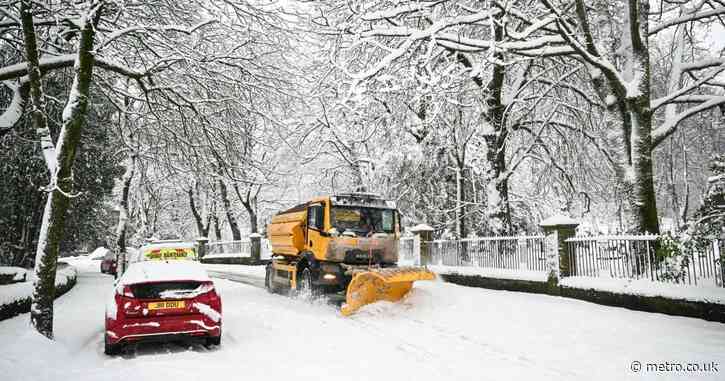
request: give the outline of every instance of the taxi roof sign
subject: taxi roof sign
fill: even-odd
[[[145,245],[140,249],[143,260],[197,260],[196,248],[193,243],[183,242],[162,242]]]

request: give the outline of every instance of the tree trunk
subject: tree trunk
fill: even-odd
[[[485,102],[487,107],[485,118],[490,127],[484,137],[487,149],[486,158],[488,165],[485,176],[487,183],[487,211],[490,233],[496,235],[506,235],[511,233],[512,229],[509,199],[508,194],[508,177],[506,173],[506,142],[508,133],[504,123],[504,112],[505,108],[502,102],[502,92],[505,76],[506,68],[500,64],[504,59],[503,52],[497,51],[493,54],[495,61],[492,65],[492,76],[486,87],[486,98]],[[494,22],[494,41],[501,41],[503,37],[503,27],[501,23],[501,16],[496,16]]]
[[[258,225],[256,209],[256,200],[253,199],[248,202],[243,202],[243,205],[248,213],[250,226],[250,233],[258,233]]]
[[[31,309],[31,323],[42,335],[53,338],[53,302],[55,294],[55,276],[59,248],[63,235],[66,214],[70,201],[69,197],[73,190],[73,180],[72,167],[80,141],[82,128],[86,116],[94,59],[92,52],[95,34],[94,15],[86,15],[82,24],[78,46],[78,55],[76,59],[74,80],[63,115],[63,122],[57,147],[55,176],[51,177],[51,189],[46,202],[36,254],[35,270],[37,278],[34,284]],[[32,29],[32,18],[27,5],[21,13],[24,20],[24,31],[27,23]],[[91,3],[97,14],[100,9]]]
[[[241,234],[236,220],[233,215],[231,208],[231,204],[229,200],[226,186],[221,178],[219,181],[220,196],[221,194],[222,201],[232,234],[233,240],[237,241],[241,240]]]
[[[213,222],[214,226],[215,237],[217,241],[221,241],[222,239],[221,230],[219,220],[219,218],[215,213],[212,217]]]
[[[512,228],[510,206],[508,191],[508,177],[506,173],[506,141],[508,132],[505,126],[504,114],[505,108],[502,102],[502,92],[506,71],[506,67],[499,63],[504,61],[504,54],[498,50],[493,53],[492,74],[489,82],[485,85],[481,76],[475,76],[471,78],[484,92],[486,110],[483,116],[487,125],[482,126],[482,134],[486,147],[486,156],[487,168],[484,174],[484,178],[486,185],[486,212],[489,225],[489,234],[498,235],[511,234]],[[494,41],[503,41],[504,31],[502,21],[502,14],[494,16]],[[455,54],[458,62],[469,69],[473,69],[473,63],[463,54],[450,51]]]
[[[687,153],[685,145],[685,139],[683,135],[680,140],[681,140],[681,146],[683,158],[683,181],[685,185],[683,201],[682,208],[678,211],[679,215],[682,226],[678,226],[678,229],[686,224],[689,206],[689,200],[690,192],[689,183],[688,168]]]
[[[252,196],[252,191],[255,185],[248,185],[247,191],[244,197],[242,195],[239,188],[238,184],[235,183],[233,186],[235,193],[247,212],[249,217],[250,229],[250,233],[258,233],[258,225],[256,207],[257,209],[257,196],[261,189],[261,185],[257,187],[257,191]]]
[[[209,222],[205,225],[201,215],[198,211],[194,200],[194,196],[193,189],[189,187],[188,192],[189,201],[189,205],[196,224],[198,235],[201,237],[207,237],[210,226]]]
[[[31,323],[39,332],[47,337],[52,338],[53,304],[55,293],[55,277],[57,262],[57,241],[53,247],[48,241],[51,207],[53,198],[51,192],[47,199],[43,215],[39,241],[36,253],[35,270],[37,278],[34,284],[33,303],[31,311]],[[46,164],[51,176],[51,185],[55,174],[54,157],[50,154],[54,153],[54,147],[48,147],[46,143],[50,139],[45,110],[44,98],[38,62],[38,56],[36,38],[32,15],[32,1],[24,0],[20,4],[20,10],[26,54],[26,58],[28,62],[28,74],[30,82],[30,93],[32,101],[32,108],[31,112],[33,125],[43,144],[43,151]],[[46,250],[49,250],[49,254],[45,255]]]
[[[119,203],[119,217],[117,229],[117,251],[116,255],[117,261],[117,275],[123,274],[126,270],[125,266],[126,260],[126,235],[128,223],[128,201],[131,184],[135,170],[136,156],[135,152],[132,152],[128,160],[122,179],[122,188],[121,199]]]
[[[650,88],[651,78],[649,57],[648,34],[649,1],[629,0],[622,16],[624,21],[621,39],[622,46],[616,51],[624,68],[617,75],[617,70],[590,59],[590,63],[595,66],[591,72],[599,73],[591,77],[592,84],[602,102],[606,105],[605,116],[611,138],[609,144],[618,158],[615,170],[624,199],[623,209],[627,223],[626,230],[632,233],[659,233],[653,175],[652,160],[653,145],[652,140],[652,113],[650,105]],[[587,18],[588,11],[583,0],[576,0],[575,6],[581,32],[586,41],[586,52],[583,56],[601,57]],[[567,35],[568,26],[560,23],[562,35]]]
[[[367,192],[368,188],[365,179],[362,166],[363,164],[360,159],[360,155],[354,146],[350,151],[352,166],[352,171],[354,186],[354,192]]]
[[[626,94],[626,102],[631,124],[625,131],[629,130],[629,138],[632,151],[630,156],[631,162],[632,176],[627,176],[626,180],[631,183],[631,191],[628,201],[634,213],[631,220],[630,229],[637,233],[659,233],[659,227],[657,213],[652,160],[653,149],[652,138],[652,118],[650,106],[650,86],[651,78],[647,35],[648,31],[649,5],[647,1],[630,0],[629,13],[629,36],[632,52],[630,56],[633,80],[637,80],[637,75],[641,76],[638,88],[639,95]]]

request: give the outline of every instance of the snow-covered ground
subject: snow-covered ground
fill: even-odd
[[[265,276],[265,265],[252,266],[238,265],[216,264],[205,264],[203,265],[209,272],[216,272],[216,271],[233,274],[244,275],[262,278],[266,277]]]
[[[103,354],[102,341],[104,299],[112,289],[112,277],[98,273],[97,262],[76,260],[80,272],[77,287],[56,301],[55,342],[51,343],[29,329],[27,314],[0,323],[0,370],[3,380],[160,380],[221,380],[241,378],[251,380],[326,380],[343,378],[347,380],[592,380],[645,379],[722,380],[725,373],[725,325],[694,319],[631,311],[557,297],[471,288],[438,282],[418,282],[408,298],[400,303],[380,303],[368,306],[349,318],[341,317],[336,307],[322,302],[310,304],[283,296],[267,294],[263,289],[225,280],[214,280],[223,299],[223,340],[219,349],[207,349],[198,345],[143,345],[132,355],[108,357]],[[719,373],[635,372],[629,370],[635,360],[644,366],[649,362],[718,363]]]
[[[561,279],[560,284],[564,286],[569,287],[607,291],[615,293],[649,296],[659,296],[676,299],[681,299],[713,303],[725,304],[725,288],[712,285],[689,285],[673,284],[662,282],[654,282],[647,279],[627,279],[604,277],[589,277],[575,276]]]
[[[513,269],[504,269],[492,268],[474,267],[452,266],[435,265],[433,266],[428,266],[429,269],[439,274],[454,274],[487,277],[502,279],[525,280],[531,281],[546,282],[547,280],[547,273],[543,271],[536,271]]]
[[[561,278],[559,284],[566,287],[586,289],[592,289],[622,294],[649,296],[660,296],[668,298],[714,303],[725,304],[725,288],[709,284],[691,285],[686,285],[652,281],[648,279],[631,279],[607,277],[596,277],[575,276]],[[442,266],[428,266],[429,269],[439,274],[455,274],[503,279],[523,280],[543,282],[547,282],[547,273],[542,271],[535,271],[472,267]]]

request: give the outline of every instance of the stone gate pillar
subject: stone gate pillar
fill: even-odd
[[[555,215],[546,219],[539,224],[543,229],[546,237],[547,245],[547,251],[551,250],[555,250],[558,255],[556,259],[558,261],[557,278],[570,276],[575,274],[576,268],[576,256],[570,255],[568,246],[566,240],[574,236],[576,227],[579,225],[579,222],[567,216],[561,215]]]
[[[250,242],[251,260],[255,265],[261,261],[261,240],[262,236],[258,233],[253,233],[249,235]]]
[[[209,239],[206,237],[199,237],[196,239],[197,245],[197,255],[199,260],[201,260],[206,254],[206,244],[208,243]]]
[[[409,229],[409,231],[419,237],[420,245],[420,264],[424,266],[430,264],[431,260],[430,243],[433,239],[433,233],[435,229],[430,226],[426,224],[419,224]]]

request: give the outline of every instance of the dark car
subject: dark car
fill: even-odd
[[[107,274],[116,275],[117,271],[117,265],[116,258],[115,254],[109,251],[104,257],[100,264],[100,268],[101,272]]]

